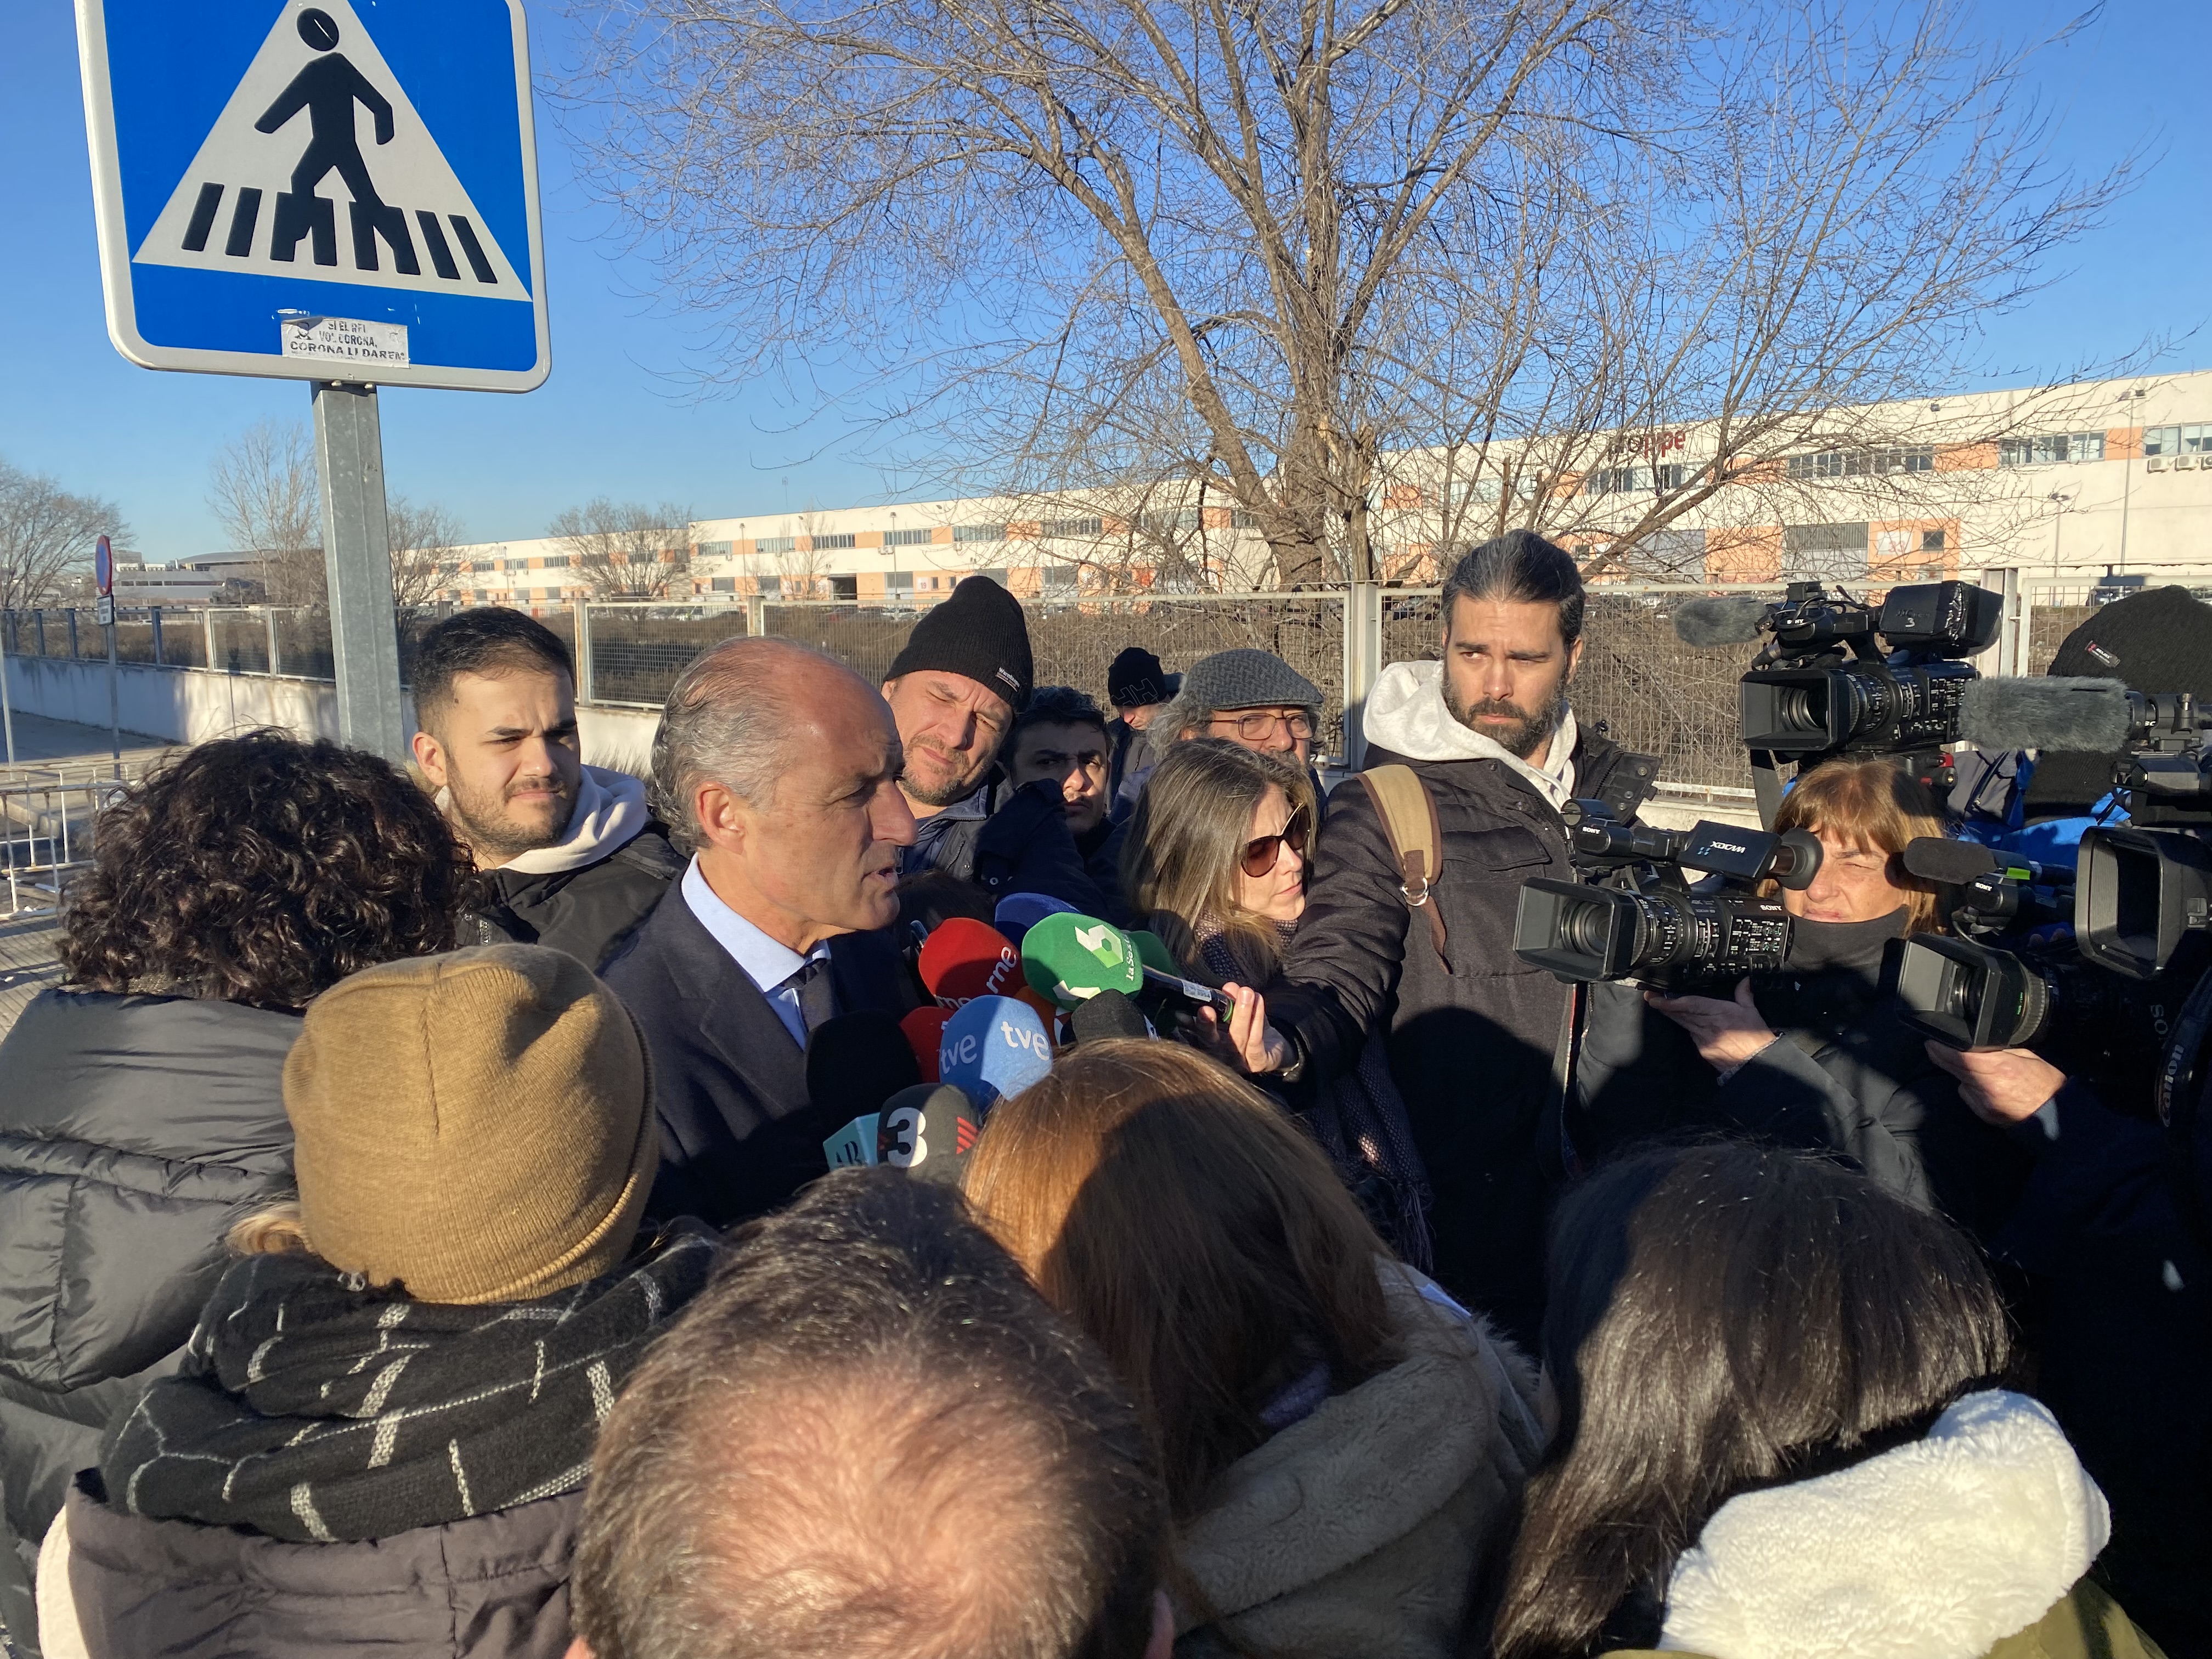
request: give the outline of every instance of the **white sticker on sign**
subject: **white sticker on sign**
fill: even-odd
[[[362,365],[408,365],[408,329],[405,325],[328,317],[280,318],[283,357],[346,362]]]

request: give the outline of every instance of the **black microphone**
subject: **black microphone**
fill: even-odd
[[[875,1162],[905,1170],[914,1178],[959,1186],[969,1154],[979,1134],[981,1118],[965,1093],[951,1085],[921,1084],[898,1091],[884,1102],[878,1120]]]
[[[2039,885],[2071,884],[2075,872],[2063,866],[2046,866],[2010,854],[2000,854],[1977,843],[1942,837],[1915,837],[1905,845],[1901,860],[1907,872],[1923,881],[1966,887],[1992,875],[2009,875]]]
[[[2135,718],[2125,684],[2118,679],[2064,677],[1982,678],[1967,683],[1960,697],[1958,727],[1961,741],[1984,750],[2027,749],[2118,755],[2125,750]]]
[[[881,1010],[867,1010],[837,1016],[823,1023],[811,1036],[805,1050],[805,1080],[810,1103],[833,1121],[878,1111],[892,1095],[923,1081],[919,1061],[897,1018]]]
[[[1751,643],[1760,640],[1770,600],[1750,595],[1729,595],[1686,600],[1675,608],[1672,624],[1681,642],[1695,647],[1721,647]]]
[[[1121,991],[1108,989],[1079,1004],[1071,1012],[1068,1022],[1077,1045],[1115,1037],[1145,1038],[1156,1035],[1140,1008]]]

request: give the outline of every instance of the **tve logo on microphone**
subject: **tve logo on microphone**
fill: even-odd
[[[1006,997],[978,997],[946,1023],[939,1050],[941,1080],[961,1090],[979,1110],[987,1110],[1000,1098],[1018,1092],[1050,1073],[1053,1053],[1050,1039],[1033,1007]]]

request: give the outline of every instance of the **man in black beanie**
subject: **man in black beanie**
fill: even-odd
[[[1119,820],[1133,810],[1136,789],[1124,785],[1140,781],[1156,759],[1146,734],[1152,720],[1180,690],[1182,676],[1165,672],[1157,654],[1134,644],[1121,651],[1109,667],[1108,697],[1116,714],[1106,726],[1109,747],[1107,792],[1111,816]]]
[[[1000,748],[1033,689],[1033,663],[1025,617],[1017,599],[988,577],[970,576],[915,624],[881,688],[896,723],[905,757],[900,783],[919,826],[915,842],[901,852],[901,877],[935,869],[974,883],[995,897],[1018,891],[1041,892],[1093,915],[1103,914],[1108,902],[1088,876],[1067,826],[1059,788],[1048,783],[1006,791],[994,806],[992,782]]]

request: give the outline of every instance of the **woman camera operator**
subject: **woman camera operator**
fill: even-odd
[[[1597,987],[1577,1074],[1577,1148],[1588,1154],[1644,1133],[1692,1122],[1742,1130],[1786,1144],[1846,1154],[1883,1187],[1919,1206],[1940,1210],[1987,1239],[2009,1214],[2028,1170],[2019,1146],[1961,1101],[1959,1081],[1938,1066],[1881,988],[1884,951],[1892,939],[1942,927],[1936,892],[1904,872],[1900,854],[1912,838],[1942,835],[1941,813],[1930,789],[1888,759],[1834,760],[1803,776],[1784,800],[1775,829],[1805,829],[1820,842],[1823,863],[1809,887],[1779,894],[1795,921],[1789,964],[1740,981],[1732,998],[1642,993],[1649,1018],[1624,986]]]

